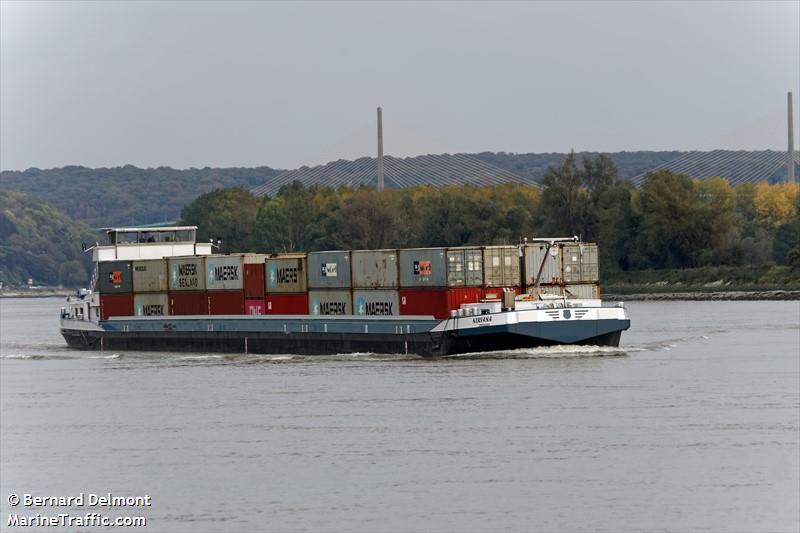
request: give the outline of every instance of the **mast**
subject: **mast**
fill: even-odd
[[[384,190],[384,172],[383,149],[382,111],[380,105],[377,109],[377,141],[378,145],[377,166],[377,190],[381,191]]]
[[[792,92],[788,92],[787,97],[787,108],[788,140],[788,150],[787,173],[787,183],[794,183],[796,180],[794,157],[793,119],[792,98]]]

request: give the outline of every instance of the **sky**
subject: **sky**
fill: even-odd
[[[490,151],[523,152],[748,149],[787,149],[786,92],[794,91],[795,146],[800,145],[800,1],[762,2],[431,2],[60,2],[0,2],[0,168],[4,170],[80,166],[199,167],[269,166],[284,169],[376,154],[376,106],[383,106],[385,153],[396,156]]]

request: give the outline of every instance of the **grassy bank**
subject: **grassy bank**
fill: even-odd
[[[662,270],[646,270],[614,273],[606,276],[602,284],[604,293],[620,295],[631,294],[703,293],[785,291],[800,291],[800,273],[783,266],[768,266],[766,267],[707,267],[688,269]]]

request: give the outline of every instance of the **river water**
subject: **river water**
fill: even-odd
[[[60,299],[1,299],[0,304],[0,487],[3,530],[11,512],[53,514],[64,509],[9,507],[8,495],[67,496],[88,493],[151,497],[151,507],[100,509],[110,516],[143,515],[148,521],[143,531],[584,531],[797,531],[800,526],[800,304],[796,302],[660,302],[627,304],[633,322],[620,349],[557,348],[429,360],[360,354],[331,357],[237,356],[69,351],[56,331]]]

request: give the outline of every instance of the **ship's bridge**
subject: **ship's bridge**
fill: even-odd
[[[197,226],[171,226],[167,227],[138,227],[106,228],[108,243],[93,247],[93,261],[98,262],[120,260],[157,259],[168,257],[194,255],[210,255],[212,250],[212,243],[196,243]]]

